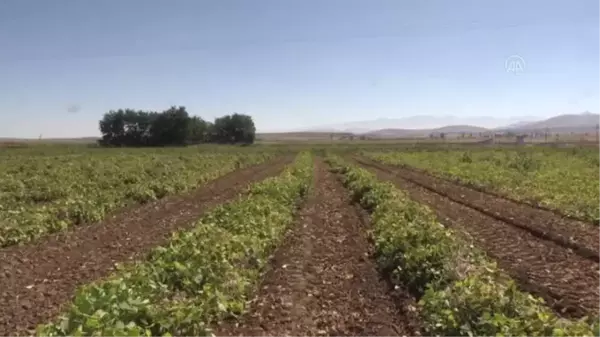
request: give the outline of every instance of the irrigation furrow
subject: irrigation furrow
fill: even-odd
[[[542,239],[551,241],[566,248],[572,249],[576,253],[586,258],[598,262],[600,258],[598,235],[600,235],[600,228],[589,224],[558,216],[553,213],[534,208],[528,205],[518,203],[469,188],[460,184],[455,183],[423,173],[401,167],[393,167],[363,158],[355,158],[361,164],[399,174],[402,178],[472,209],[503,222],[527,231]]]
[[[300,212],[294,225],[272,259],[272,264],[251,304],[249,312],[239,320],[216,328],[216,335],[414,335],[419,332],[410,313],[403,312],[399,303],[400,296],[392,297],[388,285],[381,279],[374,260],[369,257],[372,248],[367,238],[367,232],[359,210],[352,204],[350,196],[333,174],[329,172],[321,160],[317,159],[313,192]],[[410,301],[410,296],[406,294],[405,301]]]
[[[498,261],[500,266],[510,274],[524,289],[544,298],[552,308],[562,315],[578,317],[588,314],[598,314],[599,290],[599,267],[597,261],[554,242],[535,235],[527,229],[502,220],[500,216],[492,216],[470,205],[468,200],[459,203],[454,200],[460,194],[459,190],[452,198],[447,191],[440,191],[434,186],[419,183],[399,170],[375,163],[369,163],[363,160],[356,160],[360,165],[374,172],[382,179],[390,181],[407,192],[412,198],[429,206],[436,211],[441,222],[467,233],[473,239],[474,243]]]
[[[131,208],[101,222],[87,226],[80,226],[23,246],[12,246],[0,250],[0,335],[31,334],[38,324],[46,322],[58,314],[63,306],[71,299],[75,290],[80,286],[109,275],[114,269],[115,263],[129,261],[166,241],[172,232],[189,226],[205,212],[241,193],[249,184],[277,174],[291,161],[293,157],[283,157],[276,160],[236,171],[208,183],[196,191],[189,194],[169,197],[138,207]]]

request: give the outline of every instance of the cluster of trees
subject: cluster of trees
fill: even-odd
[[[217,118],[212,123],[195,116],[190,116],[184,107],[172,107],[162,112],[155,112],[127,109],[122,109],[107,112],[100,121],[99,125],[102,137],[99,143],[104,146],[173,146],[203,143],[234,143],[250,144],[254,142],[256,130],[252,117],[247,115],[235,113]]]

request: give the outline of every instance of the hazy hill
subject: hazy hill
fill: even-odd
[[[513,129],[525,126],[526,125],[533,123],[532,121],[522,121],[515,123],[500,127],[501,128],[496,128],[493,130],[504,129]]]
[[[449,125],[451,126],[447,126],[431,130],[431,132],[436,133],[442,133],[440,132],[449,133],[473,133],[486,132],[490,131],[489,129],[477,126],[467,125]]]
[[[366,136],[378,138],[392,138],[415,137],[427,137],[431,134],[439,135],[441,132],[449,135],[453,134],[470,133],[476,134],[480,132],[487,132],[491,130],[485,128],[469,125],[450,125],[444,127],[429,129],[391,129],[393,128],[377,130],[366,133]]]
[[[444,116],[420,115],[398,118],[383,118],[343,123],[332,125],[317,126],[293,131],[308,132],[312,131],[323,132],[349,132],[358,134],[390,129],[403,130],[407,130],[408,134],[413,132],[409,130],[423,130],[427,131],[448,126],[474,126],[484,128],[493,128],[512,124],[525,121],[532,122],[538,120],[534,117],[528,116],[502,118],[483,116],[476,117],[470,116],[463,117],[450,115]],[[402,131],[397,132],[402,134]]]
[[[580,114],[566,114],[557,116],[538,122],[522,124],[516,127],[507,127],[506,129],[518,131],[522,132],[541,131],[548,129],[552,132],[593,132],[600,120],[600,115],[587,112]]]
[[[325,131],[316,131],[314,132],[297,132],[265,133],[257,133],[256,136],[257,141],[270,142],[293,141],[328,141],[333,139],[336,140],[349,138],[353,133],[348,133]]]
[[[431,134],[437,134],[441,133],[452,134],[490,132],[490,131],[501,132],[508,131],[526,133],[544,130],[548,128],[550,132],[561,133],[574,133],[593,132],[600,119],[600,115],[587,112],[580,114],[566,114],[553,117],[541,121],[529,116],[508,118],[480,117],[434,116],[416,116],[394,119],[379,119],[367,121],[353,122],[329,126],[315,129],[331,132],[338,132],[342,131],[358,134],[364,134],[370,137],[377,138],[427,137]]]
[[[372,131],[365,133],[366,136],[376,138],[391,138],[412,137],[423,137],[428,135],[427,130],[421,129],[396,129],[390,128],[392,129],[384,129]]]

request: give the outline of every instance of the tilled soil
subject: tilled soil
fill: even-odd
[[[561,315],[579,317],[587,314],[598,315],[599,291],[599,266],[597,261],[577,254],[571,250],[550,240],[545,240],[518,226],[502,221],[497,217],[491,216],[467,205],[472,201],[469,194],[462,194],[463,190],[448,191],[446,184],[442,193],[437,193],[438,185],[429,186],[429,189],[419,185],[408,179],[404,171],[379,165],[364,165],[381,179],[391,181],[409,194],[411,198],[429,206],[435,210],[441,222],[468,233],[476,245],[498,261],[500,267],[519,283],[522,289],[543,297],[550,306]],[[488,208],[502,214],[518,214],[516,209],[498,209],[492,204],[486,204]],[[457,203],[446,196],[450,194],[464,198],[469,202]],[[479,203],[493,200],[484,199],[476,201]]]
[[[453,182],[424,173],[402,167],[386,165],[364,158],[358,158],[359,162],[364,165],[375,166],[381,169],[392,169],[403,177],[403,178],[451,199],[453,201],[474,209],[489,216],[531,232],[531,234],[547,240],[551,240],[560,245],[573,249],[576,253],[588,258],[598,261],[600,254],[600,227],[592,224],[559,216],[553,212],[493,195]]]
[[[363,215],[352,204],[349,195],[321,161],[316,160],[314,189],[298,215],[294,225],[274,255],[271,265],[250,305],[249,312],[236,322],[228,322],[215,329],[215,335],[277,335],[281,336],[298,335],[414,335],[418,333],[412,299],[404,291],[390,291],[386,282],[382,280],[374,262],[370,257],[372,247],[367,238],[367,230]]]
[[[131,260],[147,252],[152,248],[165,242],[173,231],[188,227],[206,211],[238,195],[252,182],[256,182],[277,174],[291,161],[292,157],[283,157],[273,161],[235,171],[208,183],[190,194],[167,197],[161,200],[137,207],[132,207],[121,211],[104,221],[86,226],[78,226],[68,231],[50,236],[23,246],[13,246],[0,250],[0,335],[10,335],[31,334],[37,325],[46,322],[56,316],[73,295],[77,287],[109,275],[116,263]]]
[[[412,171],[429,175],[455,184],[459,184],[468,188],[500,198],[508,200],[512,202],[544,211],[544,213],[551,213],[560,217],[573,220],[580,225],[580,223],[586,223],[598,227],[599,223],[598,220],[591,220],[580,216],[567,214],[559,209],[544,205],[541,201],[530,197],[531,198],[518,199],[503,192],[496,191],[490,187],[482,186],[462,180],[458,178],[449,177],[435,174],[433,171],[403,164],[395,165]]]

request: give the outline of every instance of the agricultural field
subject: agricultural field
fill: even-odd
[[[397,165],[404,165],[424,170],[436,175],[452,179],[515,199],[559,211],[567,215],[598,223],[599,217],[600,182],[598,173],[599,161],[599,153],[597,149],[589,148],[556,149],[552,148],[487,149],[411,151],[365,152],[366,156],[388,164]]]
[[[357,166],[349,164],[338,157],[331,157],[330,161],[335,169],[342,174],[344,183],[363,207],[372,211],[373,237],[380,267],[389,272],[391,281],[398,286],[406,287],[419,297],[420,318],[424,331],[432,335],[456,336],[461,335],[575,335],[591,333],[589,324],[582,320],[568,321],[557,316],[547,308],[542,300],[519,290],[513,280],[483,253],[471,244],[473,238],[457,235],[453,229],[442,226],[432,210],[417,202],[392,184],[379,181],[377,175]]]
[[[42,335],[72,335],[76,334],[95,335],[143,335],[149,332],[153,337],[167,334],[180,335],[207,335],[206,322],[221,319],[230,312],[240,314],[244,305],[244,295],[259,276],[258,271],[263,268],[270,249],[280,241],[287,226],[291,223],[294,207],[308,189],[312,172],[310,155],[299,156],[287,171],[277,177],[252,185],[248,195],[214,210],[194,224],[194,230],[175,234],[166,245],[157,247],[150,252],[147,260],[124,268],[107,280],[82,288],[75,297],[73,305],[61,321],[45,326],[40,331]]]
[[[245,152],[217,153],[195,149],[165,150],[106,150],[102,149],[78,150],[59,148],[35,156],[35,149],[22,151],[10,151],[0,154],[0,247],[35,239],[45,234],[60,231],[74,225],[99,221],[112,210],[136,203],[144,203],[195,188],[210,180],[243,167],[261,162],[273,156],[271,152]]]
[[[0,335],[78,336],[271,335],[417,335],[470,336],[474,335],[599,336],[599,259],[598,194],[598,154],[585,149],[511,148],[417,146],[402,144],[275,144],[238,147],[217,145],[145,149],[109,149],[68,146],[18,148],[0,150]]]

